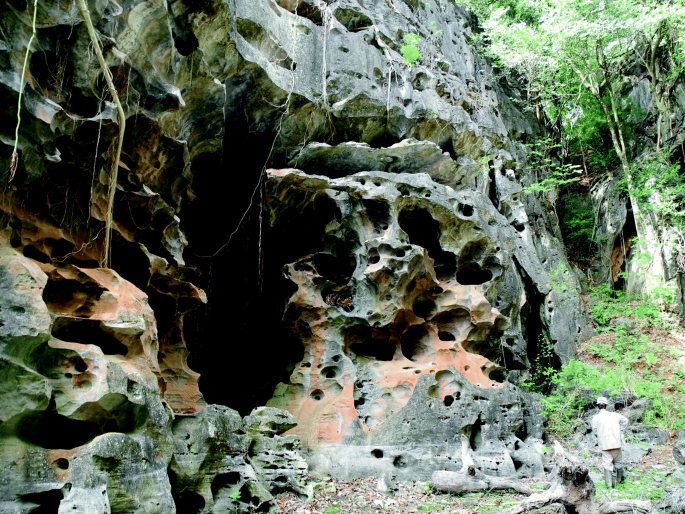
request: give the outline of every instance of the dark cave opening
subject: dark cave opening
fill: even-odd
[[[206,307],[188,314],[184,323],[190,356],[188,361],[190,368],[201,374],[200,389],[207,402],[226,405],[246,416],[254,407],[267,403],[279,381],[287,383],[295,366],[305,356],[301,340],[282,325],[286,303],[296,289],[292,280],[284,275],[284,265],[295,263],[295,270],[319,275],[331,284],[327,289],[328,303],[348,312],[353,309],[352,299],[353,287],[348,284],[356,266],[353,244],[325,234],[325,228],[332,220],[342,220],[335,203],[326,195],[318,192],[306,193],[293,187],[279,201],[261,191],[257,195],[264,195],[264,211],[260,230],[260,204],[256,201],[229,245],[212,258],[194,259],[203,271],[199,284],[207,292],[208,302]],[[222,207],[237,215],[240,209],[217,198]],[[245,364],[259,361],[259,369],[252,373],[244,369]],[[227,362],[243,371],[226,373]],[[270,209],[278,209],[278,217],[271,222]],[[244,394],[236,395],[235,390],[241,390]]]
[[[543,331],[542,316],[542,309],[544,309],[544,297],[537,291],[530,278],[514,257],[514,261],[523,281],[527,301],[521,310],[521,326],[522,334],[526,342],[526,349],[532,377],[538,381],[533,385],[546,395],[552,387],[550,376],[542,371],[550,369],[558,370],[562,367],[559,358],[554,352]]]
[[[626,283],[626,279],[625,275],[627,262],[630,258],[630,253],[632,245],[632,239],[637,236],[637,230],[632,207],[628,199],[626,219],[621,232],[616,238],[614,242],[614,246],[611,257],[611,269],[614,291],[621,291],[625,289]]]
[[[424,248],[428,251],[428,255],[434,260],[434,267],[438,280],[448,280],[454,277],[457,269],[456,262],[456,257],[454,253],[442,249],[440,242],[441,233],[439,222],[434,219],[428,210],[418,208],[406,209],[400,212],[398,219],[399,224],[403,231],[408,235],[410,243]]]

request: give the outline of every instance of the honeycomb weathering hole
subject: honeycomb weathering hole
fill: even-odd
[[[447,408],[448,407],[452,405],[454,401],[454,397],[451,395],[447,395],[444,399],[444,404]]]
[[[99,321],[87,319],[78,319],[63,317],[58,317],[52,327],[52,335],[58,339],[68,342],[83,344],[91,344],[100,347],[105,355],[126,355],[128,351],[127,347],[119,341],[111,334],[103,330]]]
[[[382,450],[378,449],[375,449],[371,451],[371,453],[374,457],[378,459],[382,459],[384,455]]]
[[[470,217],[473,215],[474,211],[473,207],[471,205],[460,203],[458,206],[458,210],[462,215],[466,217]]]
[[[324,397],[325,396],[323,391],[319,389],[315,389],[317,390],[312,391],[310,395],[311,398],[316,401],[321,401]]]
[[[438,279],[443,280],[449,279],[453,277],[456,270],[456,257],[454,253],[443,250],[440,244],[440,238],[442,234],[439,222],[434,219],[428,210],[418,208],[413,209],[406,209],[401,212],[398,217],[399,224],[403,231],[408,235],[410,243],[424,248],[428,251],[428,255],[434,260],[434,268]]]
[[[456,337],[452,334],[448,332],[440,331],[442,332],[438,332],[438,336],[441,341],[456,341]]]
[[[482,269],[478,263],[469,263],[460,267],[456,274],[457,282],[462,285],[480,285],[489,282],[493,277],[493,273],[488,269]]]
[[[401,342],[401,349],[402,353],[407,359],[412,360],[423,353],[428,345],[425,343],[424,339],[428,337],[428,331],[423,325],[413,325],[407,329],[407,331],[402,335]]]

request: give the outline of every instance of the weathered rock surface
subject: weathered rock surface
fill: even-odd
[[[0,247],[0,278],[3,293],[0,297],[0,354],[3,365],[1,444],[0,500],[8,512],[28,512],[40,505],[53,512],[111,512],[126,508],[133,512],[170,512],[174,510],[166,469],[171,449],[168,431],[169,413],[163,404],[158,385],[157,340],[154,317],[144,294],[111,270],[77,268],[71,265],[38,264],[7,247]]]
[[[685,430],[681,430],[678,434],[676,443],[674,447],[673,456],[676,461],[680,464],[685,464]]]
[[[72,3],[39,3],[36,44],[29,48],[32,8],[10,2],[0,13],[0,92],[4,119],[14,120],[24,57],[29,54],[19,139],[19,167],[11,185],[0,192],[0,240],[5,264],[0,357],[1,420],[4,500],[22,513],[34,504],[105,511],[193,512],[270,507],[270,494],[286,488],[305,494],[300,478],[304,468],[293,433],[301,437],[313,469],[347,477],[372,474],[427,479],[434,469],[459,469],[460,435],[469,432],[474,461],[486,474],[542,474],[540,404],[515,386],[527,375],[540,333],[549,337],[559,363],[567,361],[586,324],[578,303],[578,284],[561,252],[550,253],[548,221],[542,239],[530,221],[515,164],[526,160],[518,139],[534,135],[537,125],[517,108],[518,90],[499,79],[470,44],[474,19],[456,3],[376,0],[363,1],[137,0],[121,3],[97,0],[89,6],[128,119],[114,202],[113,271],[102,270],[103,229],[117,125],[87,33]],[[401,66],[402,35],[418,32],[425,57],[418,67]],[[295,418],[265,407],[244,418],[228,408],[206,406],[197,371],[203,372],[204,394],[248,413],[274,393],[270,404],[287,409]],[[8,122],[0,128],[0,169],[7,169],[15,135]],[[227,361],[239,368],[259,360],[259,371],[246,380],[242,373],[226,373]],[[19,470],[28,454],[39,469]],[[301,169],[262,174],[265,167]]]
[[[533,442],[543,435],[535,400],[504,380],[504,368],[490,359],[507,360],[508,335],[518,333],[522,284],[514,259],[534,282],[551,288],[536,256],[523,246],[521,237],[485,196],[475,191],[457,191],[435,183],[427,175],[369,172],[335,180],[290,169],[269,171],[266,192],[272,230],[297,230],[300,223],[308,229],[310,252],[284,268],[285,275],[297,286],[287,305],[283,322],[305,344],[304,358],[287,383],[279,386],[269,404],[292,411],[299,424],[292,432],[300,436],[309,449],[309,460],[315,470],[347,477],[396,472],[398,477],[428,479],[435,469],[460,469],[461,431],[470,430],[475,462],[488,474],[530,476],[542,473],[542,460]],[[496,288],[507,280],[519,288]],[[319,232],[306,224],[315,217]]]
[[[199,416],[173,419],[161,396],[156,323],[145,294],[111,270],[36,263],[10,248],[0,247],[0,420],[0,511],[11,513],[29,513],[40,507],[47,512],[80,512],[84,513],[137,512],[166,514],[176,512],[224,512],[228,505],[237,512],[247,512],[250,506],[271,509],[272,492],[291,491],[307,495],[302,478],[308,467],[297,452],[298,438],[279,435],[296,423],[290,414],[263,407],[244,420],[237,412],[222,406],[209,406]],[[229,495],[240,491],[239,502]]]

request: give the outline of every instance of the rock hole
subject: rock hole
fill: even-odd
[[[324,397],[324,393],[321,389],[316,389],[310,394],[311,398],[315,400],[316,401],[321,401]]]
[[[465,204],[460,203],[458,206],[458,212],[461,214],[465,217],[470,217],[473,215],[474,211],[473,207],[471,205]]]
[[[340,355],[336,355],[332,357],[332,360],[335,362],[339,362],[341,358],[341,356]]]
[[[303,362],[301,366],[305,368],[309,368],[311,367],[311,363],[307,362],[304,363]]]
[[[394,342],[390,341],[390,331],[378,329],[373,331],[368,325],[359,325],[343,331],[343,336],[345,343],[345,347],[358,356],[384,361],[391,361],[396,350],[396,346]]]
[[[426,319],[430,318],[436,309],[435,302],[427,298],[423,297],[418,297],[415,301],[412,308],[416,316],[421,318]]]
[[[444,399],[443,401],[445,406],[447,407],[451,406],[454,402],[454,397],[451,395],[447,395]]]
[[[456,337],[452,334],[448,332],[446,332],[440,331],[442,332],[438,332],[438,336],[441,341],[456,341]]]
[[[371,451],[371,453],[374,457],[378,459],[382,459],[384,455],[382,450],[378,449],[375,449]]]
[[[469,365],[465,365],[464,367],[464,371],[468,371],[470,370],[470,366]]]
[[[370,259],[370,263],[373,264],[377,264],[380,260],[380,256],[376,255],[377,256],[372,256]]]
[[[406,468],[408,464],[406,459],[405,459],[403,455],[399,455],[394,457],[393,462],[393,466],[401,469]]]
[[[76,363],[74,367],[75,371],[80,372],[78,373],[83,373],[89,369],[87,365],[84,361],[80,361]]]
[[[230,490],[240,483],[241,477],[240,472],[233,471],[228,473],[216,475],[214,479],[211,484],[211,491],[214,498],[216,498],[224,490]]]
[[[525,228],[524,224],[518,221],[514,221],[512,224],[515,229],[519,232],[524,232],[525,230]]]
[[[13,512],[29,512],[39,514],[51,514],[59,511],[60,504],[65,495],[61,489],[55,489],[47,491],[20,495],[19,496],[23,502],[32,503],[38,505],[38,506],[29,511],[25,510],[13,510]]]
[[[425,353],[430,346],[426,341],[429,337],[428,330],[423,325],[413,325],[407,329],[407,331],[401,336],[401,351],[405,358],[412,360]],[[415,373],[420,373],[420,371],[416,369]]]
[[[506,375],[504,370],[500,369],[495,369],[489,373],[488,378],[491,378],[489,379],[498,383],[503,383],[506,379]]]
[[[100,321],[87,319],[78,319],[63,317],[57,317],[52,328],[52,335],[58,339],[69,342],[83,344],[89,344],[97,346],[102,350],[105,355],[126,355],[128,352],[128,348],[111,334],[102,328]]]
[[[348,49],[344,47],[339,47],[339,50],[345,53],[349,53],[349,49]]]
[[[351,9],[339,8],[333,12],[334,17],[349,31],[356,31],[366,27],[369,27],[373,25],[373,21],[369,17],[364,14]]]
[[[55,463],[57,468],[61,470],[68,470],[69,468],[69,461],[65,458],[60,458],[55,461]]]
[[[440,244],[441,231],[439,222],[434,219],[428,210],[418,208],[406,209],[400,212],[398,219],[399,224],[403,231],[408,235],[410,243],[424,248],[428,251],[428,255],[434,260],[434,266],[437,278],[440,280],[447,280],[452,278],[456,270],[456,256],[451,252],[443,250]]]
[[[322,369],[321,373],[325,378],[329,379],[333,379],[338,377],[340,373],[340,368],[336,366],[330,366]]]
[[[480,285],[488,282],[494,277],[491,271],[487,269],[482,269],[478,263],[466,263],[460,267],[456,274],[457,282],[461,285]]]

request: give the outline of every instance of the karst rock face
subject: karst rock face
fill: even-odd
[[[520,334],[518,323],[523,286],[513,265],[514,257],[534,275],[542,275],[540,264],[522,245],[522,238],[485,196],[475,191],[457,191],[434,182],[427,174],[364,172],[336,180],[286,169],[269,171],[266,192],[271,222],[276,230],[306,228],[319,248],[284,267],[284,273],[297,287],[285,309],[284,322],[304,343],[304,357],[287,384],[278,386],[270,404],[292,411],[299,423],[293,430],[313,452],[311,462],[322,471],[348,476],[396,471],[401,476],[426,478],[436,469],[460,467],[461,431],[470,430],[477,454],[489,472],[508,475],[520,468],[526,438],[541,438],[540,422],[534,412],[524,415],[534,400],[503,379],[502,368],[488,359],[487,355],[522,360],[514,344],[503,347],[504,334]],[[543,471],[539,456],[536,464],[525,462],[531,474]],[[309,219],[316,219],[320,232],[316,235]],[[508,282],[497,295],[491,293]],[[285,219],[290,227],[278,226]]]
[[[96,514],[119,512],[171,513],[176,512],[270,510],[274,493],[288,491],[309,494],[301,478],[309,468],[297,451],[299,444],[297,437],[280,435],[297,424],[289,413],[262,406],[244,419],[235,411],[223,406],[209,406],[198,416],[176,417],[162,399],[157,326],[145,294],[110,269],[80,269],[75,266],[38,264],[7,247],[0,247],[0,408],[0,512],[28,513],[39,507],[48,512],[78,512]],[[240,492],[241,505],[232,496]]]
[[[38,2],[35,39],[31,46],[33,4],[0,0],[0,111],[0,171],[10,167],[19,92],[24,78],[16,173],[0,198],[0,511],[25,513],[39,505],[52,512],[223,512],[273,509],[272,494],[285,490],[308,494],[301,477],[308,469],[348,477],[386,474],[426,479],[434,469],[459,469],[461,434],[468,435],[475,460],[484,473],[529,476],[541,473],[539,401],[519,388],[540,352],[539,339],[550,340],[553,365],[568,362],[586,324],[575,276],[558,241],[559,229],[538,200],[522,194],[527,141],[538,131],[513,80],[498,78],[474,45],[475,18],[452,1],[380,0],[172,0],[92,1],[87,3],[127,119],[113,206],[112,269],[103,269],[105,216],[118,131],[116,113],[76,2]],[[424,58],[414,67],[402,64],[401,48],[406,34],[419,34]]]

